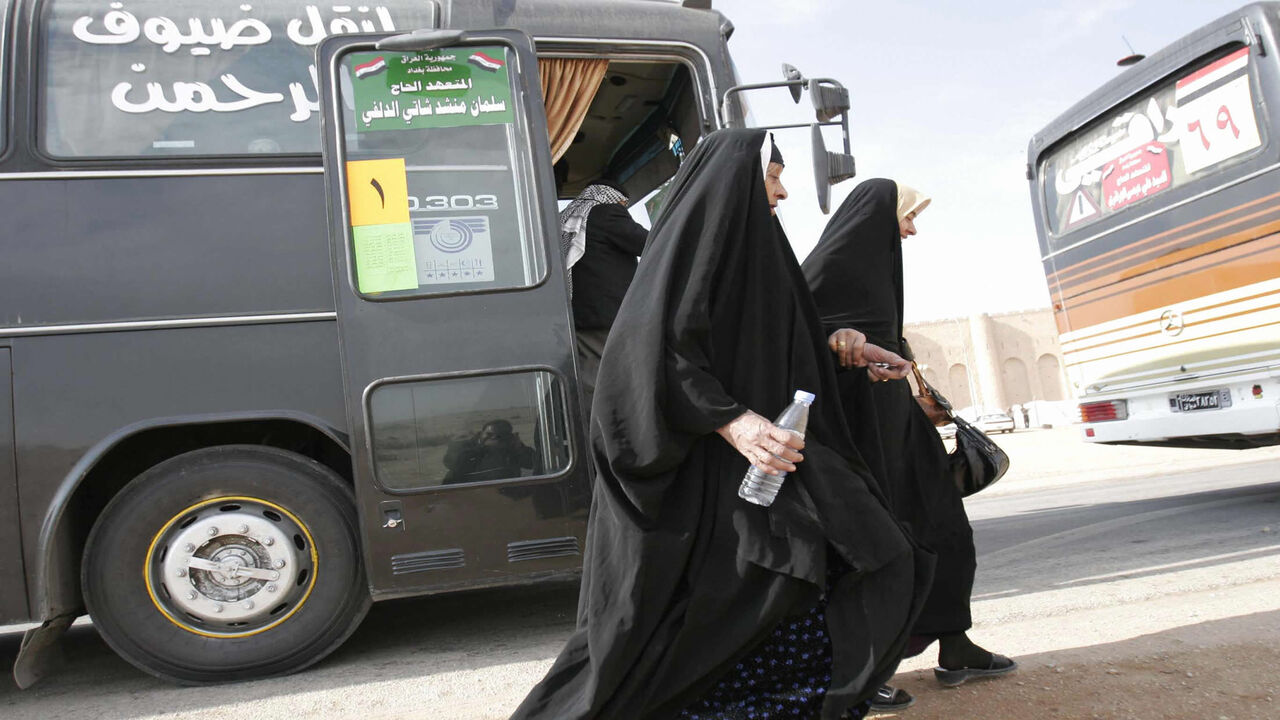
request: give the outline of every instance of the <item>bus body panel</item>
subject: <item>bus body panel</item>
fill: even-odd
[[[11,387],[11,353],[9,348],[0,346],[0,577],[9,580],[0,584],[0,623],[19,621],[29,617],[28,603],[22,558],[23,540],[20,534],[18,492],[13,439],[13,412]]]
[[[23,515],[22,527],[28,567],[38,568],[89,532],[84,523],[70,517],[53,532],[50,524],[61,517],[60,502],[81,479],[76,470],[91,448],[117,430],[158,418],[241,415],[286,411],[313,416],[338,429],[345,428],[335,324],[330,321],[26,337],[14,339],[15,407]],[[62,578],[52,598],[33,585],[31,607],[68,611],[60,599],[79,585],[75,576]]]
[[[1081,404],[1127,402],[1127,417],[1086,423],[1083,432],[1090,441],[1160,441],[1216,435],[1279,436],[1275,391],[1268,391],[1280,362],[1280,198],[1280,125],[1265,98],[1280,97],[1280,68],[1274,55],[1276,28],[1280,23],[1280,3],[1257,3],[1211,23],[1148,58],[1068,110],[1030,142],[1031,195],[1045,271],[1062,341],[1067,375]],[[1120,207],[1075,229],[1051,230],[1045,204],[1050,177],[1046,157],[1122,107],[1141,108],[1140,101],[1200,75],[1242,53],[1247,52],[1247,82],[1254,101],[1260,146],[1147,198]],[[1181,395],[1214,390],[1234,398],[1231,407],[1189,412],[1172,410]]]
[[[0,275],[0,325],[15,328],[76,324],[333,311],[332,287],[328,273],[327,232],[323,217],[315,212],[317,198],[323,197],[323,179],[317,166],[305,174],[203,175],[151,177],[129,176],[31,180],[18,173],[0,181],[0,216],[5,217],[6,263]],[[139,222],[145,219],[146,232],[139,232]]]

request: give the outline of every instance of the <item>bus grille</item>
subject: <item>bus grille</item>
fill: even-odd
[[[465,566],[464,550],[458,548],[453,549],[437,550],[396,555],[391,558],[393,575],[400,575],[435,570],[459,568]]]
[[[568,556],[581,554],[580,543],[576,537],[562,537],[546,539],[513,542],[508,544],[508,561],[512,563],[538,559]]]

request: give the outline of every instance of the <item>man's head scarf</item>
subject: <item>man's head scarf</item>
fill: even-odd
[[[614,182],[589,184],[559,215],[559,222],[561,230],[561,247],[567,270],[573,266],[586,252],[586,228],[588,215],[593,208],[604,203],[621,203],[629,200],[627,195],[619,189]],[[569,290],[572,295],[572,281],[569,275]]]

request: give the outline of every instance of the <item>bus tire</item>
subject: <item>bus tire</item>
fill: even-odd
[[[191,685],[250,680],[296,672],[328,655],[354,631],[371,605],[360,550],[355,500],[351,488],[333,470],[309,458],[276,448],[243,445],[213,447],[185,453],[156,465],[134,479],[110,501],[88,535],[81,570],[84,600],[95,625],[106,642],[129,663],[164,680]]]

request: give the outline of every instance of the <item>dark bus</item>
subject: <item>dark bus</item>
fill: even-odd
[[[1280,443],[1280,141],[1280,60],[1280,2],[1250,4],[1195,30],[1130,68],[1058,117],[1030,141],[1027,170],[1042,256],[1069,377],[1079,402],[1084,439],[1091,442],[1132,442],[1239,447]]]
[[[325,656],[353,632],[373,600],[567,577],[579,571],[591,490],[559,229],[553,159],[565,166],[558,197],[571,197],[602,174],[619,178],[637,199],[659,188],[678,168],[681,150],[718,127],[743,124],[742,104],[722,101],[736,81],[726,44],[733,25],[707,2],[383,0],[367,5],[211,0],[0,0],[0,217],[4,219],[0,311],[0,623],[42,623],[26,635],[14,671],[20,687],[36,681],[61,631],[86,610],[110,647],[143,671],[183,684],[248,679],[295,671]]]

